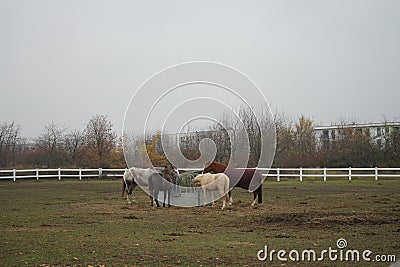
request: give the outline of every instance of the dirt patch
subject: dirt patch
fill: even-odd
[[[140,218],[132,214],[131,215],[125,216],[122,217],[125,219],[131,219],[136,220]]]
[[[170,233],[164,233],[164,235],[171,236],[182,236],[185,234],[176,232],[172,232]]]

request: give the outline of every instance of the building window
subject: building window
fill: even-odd
[[[378,137],[382,135],[382,129],[383,128],[379,127],[377,129],[377,135]]]
[[[325,140],[329,140],[329,131],[328,130],[324,130],[322,133],[322,138]]]
[[[390,128],[389,127],[385,127],[385,135],[389,135]]]
[[[335,140],[336,136],[336,134],[335,130],[332,130],[331,132],[331,136],[332,140]]]

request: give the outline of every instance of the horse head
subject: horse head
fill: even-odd
[[[227,166],[221,163],[217,162],[212,162],[205,165],[208,166],[204,168],[202,174],[210,172],[211,173],[220,173],[224,172],[227,167]]]
[[[172,166],[166,166],[161,172],[164,178],[170,182],[174,183],[174,185],[179,177],[178,173],[176,169],[176,167],[171,165]]]

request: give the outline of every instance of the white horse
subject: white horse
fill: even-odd
[[[202,187],[204,198],[204,207],[206,204],[207,190],[212,191],[217,191],[218,189],[219,193],[223,196],[223,204],[222,209],[224,209],[226,205],[227,201],[229,203],[228,195],[229,189],[229,180],[228,176],[222,173],[213,174],[209,173],[205,173],[207,174],[201,174],[195,177],[193,181],[195,185],[199,185]],[[213,194],[211,191],[211,196],[212,206],[214,203]]]
[[[127,194],[127,200],[129,204],[136,201],[132,193],[133,191],[137,186],[137,185],[144,186],[148,186],[148,180],[151,175],[158,172],[156,171],[158,170],[149,168],[145,169],[134,167],[131,168],[126,170],[123,176],[122,193],[122,199],[124,196],[125,191]]]

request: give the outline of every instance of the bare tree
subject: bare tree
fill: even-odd
[[[104,166],[108,165],[111,154],[112,149],[115,147],[116,135],[112,128],[113,126],[110,120],[104,115],[94,115],[89,121],[86,126],[85,132],[85,145],[86,149],[89,153],[89,155],[96,165],[100,166]]]
[[[14,122],[9,123],[4,123],[0,125],[0,166],[4,167],[8,165],[13,164],[15,157],[17,147],[21,140],[20,133],[20,126]]]
[[[84,137],[84,133],[78,130],[72,130],[72,131],[65,135],[64,146],[67,153],[71,162],[75,167],[81,162],[83,153]]]
[[[397,126],[397,128],[393,128],[389,135],[385,148],[385,157],[384,159],[386,163],[387,163],[389,167],[398,167],[400,164],[400,130]]]
[[[60,125],[52,121],[45,125],[43,133],[39,135],[39,136],[36,140],[36,145],[42,152],[43,157],[41,161],[42,164],[46,164],[48,166],[58,166],[65,163],[63,145],[64,147],[64,134],[66,131],[66,127]]]
[[[314,129],[313,120],[309,119],[302,115],[299,119],[297,124],[295,126],[295,131],[296,145],[297,153],[301,155],[307,154],[311,154],[315,152],[316,146]]]
[[[251,108],[245,107],[241,107],[239,110],[239,118],[241,121],[245,131],[247,132],[247,136],[250,147],[250,153],[249,158],[248,167],[255,167],[259,160],[261,153],[262,146],[261,145],[261,130],[259,122],[257,116]]]
[[[39,136],[38,141],[41,146],[47,149],[51,150],[55,150],[58,148],[62,147],[64,135],[66,128],[52,121],[44,126],[44,132]]]

